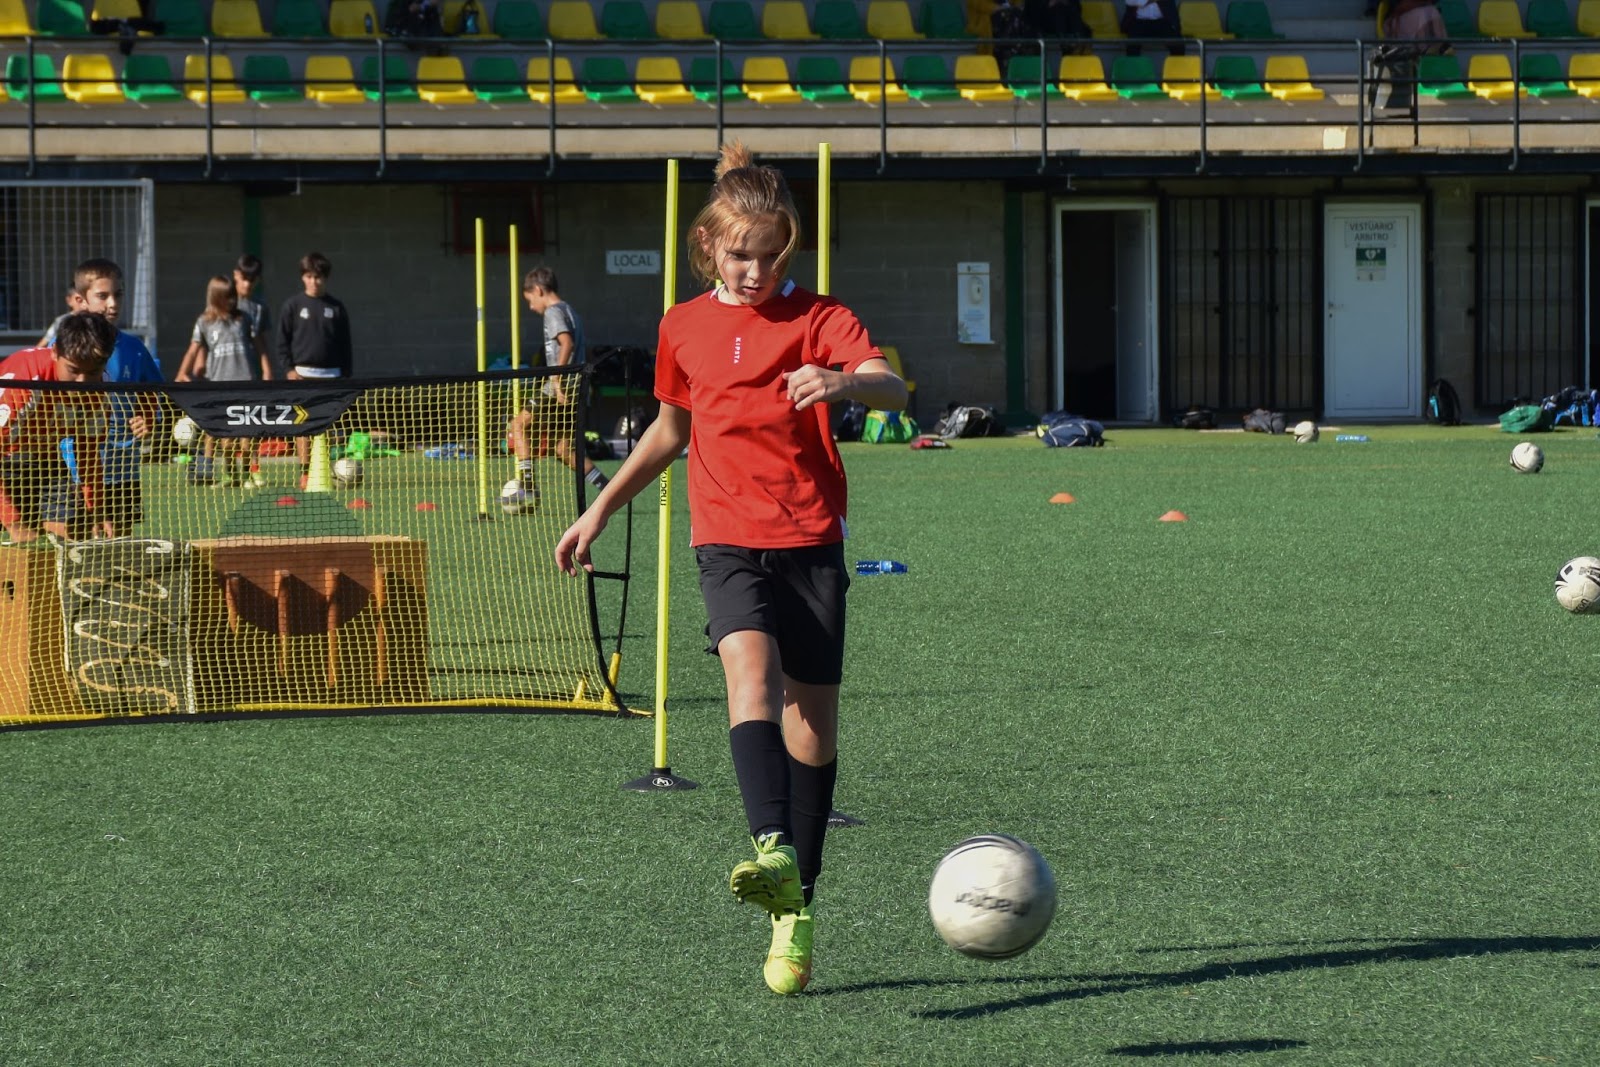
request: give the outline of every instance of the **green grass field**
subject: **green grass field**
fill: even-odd
[[[909,574],[858,579],[852,591],[839,808],[868,824],[833,833],[819,896],[816,977],[807,995],[784,1001],[762,986],[765,916],[730,902],[725,873],[748,849],[728,754],[720,670],[701,650],[702,617],[681,506],[672,580],[670,764],[701,788],[667,795],[622,791],[653,762],[651,721],[580,715],[449,714],[151,724],[1,733],[0,1061],[18,1064],[1114,1064],[1134,1061],[1346,1064],[1585,1064],[1600,1061],[1600,917],[1596,911],[1600,618],[1568,615],[1553,600],[1552,577],[1567,557],[1600,552],[1592,504],[1600,446],[1592,429],[1544,434],[1545,472],[1518,476],[1506,463],[1513,439],[1491,428],[1371,427],[1365,445],[1161,430],[1111,431],[1105,450],[1048,450],[1028,438],[960,442],[946,453],[847,445],[854,506],[849,557],[903,559]],[[939,855],[966,834],[1005,831],[1032,841],[1054,865],[1061,897],[1052,934],[1027,956],[997,965],[956,956],[931,931],[924,896]],[[623,665],[625,696],[648,707],[654,678],[654,493],[636,519],[636,589]]]

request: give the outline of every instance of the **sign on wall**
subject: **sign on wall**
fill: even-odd
[[[661,252],[653,250],[607,250],[606,255],[606,274],[611,275],[656,275],[661,273]]]
[[[964,344],[992,344],[990,294],[990,264],[986,262],[963,262],[957,264],[958,286],[957,298],[958,316],[958,342]]]

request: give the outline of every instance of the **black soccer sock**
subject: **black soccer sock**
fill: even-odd
[[[837,758],[818,768],[789,757],[789,765],[793,834],[802,886],[807,904],[811,903],[815,883],[821,871],[824,840],[831,811],[837,774]]]
[[[734,766],[752,838],[774,830],[782,835],[782,843],[788,843],[792,837],[790,810],[790,767],[780,725],[760,720],[740,723],[730,730],[730,743]]]
[[[604,489],[608,482],[608,478],[597,468],[589,471],[585,477],[587,482],[593,485],[598,489]]]

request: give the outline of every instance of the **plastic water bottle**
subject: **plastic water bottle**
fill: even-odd
[[[1347,442],[1364,443],[1369,441],[1368,435],[1352,434],[1340,434],[1335,437],[1336,442]]]
[[[368,13],[363,15],[363,24],[366,35],[370,36],[374,35],[374,22],[371,14]]]
[[[861,576],[868,576],[882,574],[902,574],[907,573],[907,568],[904,563],[892,560],[861,560],[856,562],[856,575]]]

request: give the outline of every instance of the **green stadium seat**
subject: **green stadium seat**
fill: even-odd
[[[901,74],[901,83],[911,99],[926,102],[960,99],[961,95],[949,66],[942,55],[917,53],[907,56],[904,61]],[[958,66],[966,56],[957,58]],[[998,82],[998,66],[995,71]]]
[[[625,59],[611,56],[588,56],[583,60],[579,77],[579,84],[587,99],[600,103],[619,103],[638,102],[638,97]]]
[[[1216,58],[1212,69],[1211,82],[1226,99],[1237,100],[1273,99],[1272,95],[1261,83],[1261,77],[1254,58],[1247,55],[1223,55]]]
[[[208,23],[205,12],[199,0],[155,0],[151,10],[151,17],[163,23],[165,37],[178,39],[204,37],[208,31]]]
[[[495,7],[491,22],[493,31],[498,37],[508,40],[543,40],[546,35],[543,17],[533,0],[499,0]]]
[[[31,17],[23,0],[0,0],[0,37],[26,37],[34,33]]]
[[[488,55],[475,58],[470,69],[469,82],[479,100],[489,103],[524,103],[528,100],[522,66],[515,57],[507,55]]]
[[[720,40],[759,40],[762,36],[759,22],[751,5],[747,0],[712,0],[706,19],[706,28],[710,36]]]
[[[249,97],[259,103],[282,103],[303,101],[305,96],[301,83],[293,76],[287,55],[265,53],[248,55],[244,58],[240,71],[240,83]]]
[[[836,58],[829,56],[803,56],[796,60],[794,71],[793,85],[803,98],[814,103],[843,101],[854,99],[845,84],[843,71]]]
[[[1057,98],[1061,95],[1059,87],[1052,81],[1043,81],[1043,94],[1041,94],[1041,82],[1044,77],[1042,59],[1037,55],[1022,54],[1011,57],[1006,68],[1005,83],[1017,98],[1023,100],[1037,100],[1043,95]]]
[[[610,40],[652,40],[656,38],[656,32],[641,0],[605,0],[600,12],[599,27],[601,33]]]
[[[964,6],[959,0],[922,0],[917,26],[926,38],[942,40],[962,40],[971,38],[966,23],[966,14]]]
[[[1417,68],[1418,95],[1445,100],[1469,99],[1476,95],[1466,86],[1458,58],[1454,55],[1432,55],[1420,57]]]
[[[65,97],[52,56],[42,52],[35,52],[31,69],[26,53],[14,52],[6,57],[5,82],[8,95],[14,100],[27,100],[31,95],[39,102],[62,101]]]
[[[184,101],[184,94],[177,86],[169,59],[166,55],[143,52],[136,52],[125,58],[122,73],[122,90],[127,99],[141,104]]]
[[[385,55],[382,68],[383,82],[381,89],[379,82],[379,63],[377,55],[363,56],[355,84],[370,101],[385,100],[389,102],[417,102],[421,99],[416,90],[410,66],[406,56],[390,52]]]
[[[272,17],[271,32],[274,37],[285,38],[326,38],[331,35],[318,0],[276,0]]]
[[[656,9],[655,32],[661,38],[679,40],[709,40],[696,0],[658,0]]]
[[[1577,30],[1565,0],[1529,0],[1526,17],[1526,28],[1539,37],[1548,38],[1570,37],[1577,36]]]
[[[1245,40],[1283,40],[1284,35],[1275,31],[1267,5],[1264,0],[1232,0],[1227,7],[1226,28],[1235,38]]]
[[[100,105],[124,102],[126,98],[122,92],[110,55],[97,54],[68,54],[64,59],[62,69],[63,91],[67,99],[82,104]]]
[[[1168,99],[1168,94],[1161,86],[1153,62],[1145,55],[1133,56],[1121,56],[1113,58],[1109,84],[1125,99]]]
[[[957,57],[953,74],[956,92],[960,98],[973,102],[1015,102],[1015,94],[1002,82],[998,64],[992,55],[968,54]],[[929,99],[925,94],[920,99]],[[908,96],[911,90],[907,87]]]
[[[1518,72],[1519,80],[1530,95],[1542,99],[1558,99],[1574,97],[1578,95],[1575,89],[1569,84],[1559,56],[1546,53],[1522,53],[1519,59]]]
[[[700,56],[691,59],[686,85],[697,98],[704,102],[716,102],[718,93],[716,57]],[[722,62],[721,91],[723,100],[744,100],[746,96],[740,84],[738,74],[732,60],[725,57]]]
[[[77,0],[38,0],[35,17],[38,33],[44,36],[71,37],[84,37],[90,35],[85,7]]]
[[[1475,40],[1483,37],[1477,26],[1476,18],[1465,0],[1437,0],[1437,7],[1445,25],[1448,37],[1460,40]]]
[[[845,40],[862,40],[868,37],[862,18],[853,0],[816,0],[812,10],[811,22],[812,28],[822,39]]]
[[[668,56],[640,56],[635,67],[635,91],[642,101],[657,106],[697,102],[697,98],[685,85],[681,66],[677,58]]]

